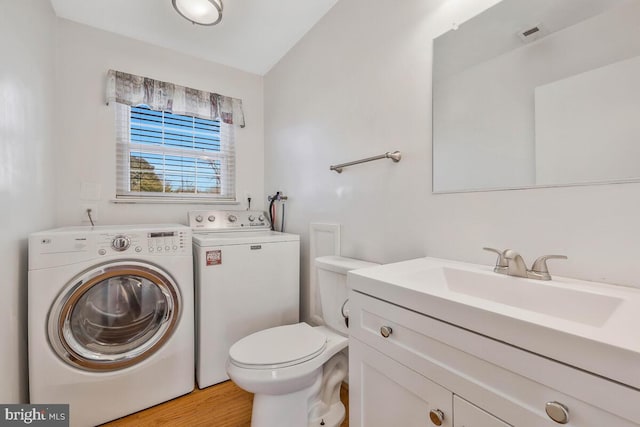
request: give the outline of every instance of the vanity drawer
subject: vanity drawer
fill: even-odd
[[[454,394],[453,399],[454,427],[514,427],[503,422],[497,418]]]
[[[452,391],[457,395],[510,424],[524,427],[557,426],[545,412],[546,402],[559,402],[570,409],[570,426],[595,427],[609,426],[627,427],[640,425],[640,392],[633,389],[455,326],[351,290],[350,295],[350,335],[369,345],[434,382]]]

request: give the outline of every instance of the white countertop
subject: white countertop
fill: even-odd
[[[421,258],[413,260],[373,267],[350,272],[348,282],[351,289],[389,302],[563,363],[635,388],[640,390],[640,289],[557,277],[549,282],[501,275],[493,272],[493,267],[433,258]],[[514,288],[503,294],[497,292],[510,284],[515,284]],[[459,287],[454,283],[459,277],[464,286]],[[476,281],[479,289],[473,289]]]

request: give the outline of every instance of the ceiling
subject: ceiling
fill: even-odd
[[[194,25],[183,18],[174,10],[170,0],[51,0],[55,13],[59,17],[163,47],[183,52],[198,57],[260,75],[267,73],[322,17],[339,0],[224,0],[223,22],[211,27]]]
[[[518,33],[536,26],[542,26],[546,36],[623,5],[632,3],[636,0],[503,0],[472,19],[460,25],[458,29],[452,30],[437,38],[434,43],[434,78],[446,77],[523,46],[524,42],[519,38]]]

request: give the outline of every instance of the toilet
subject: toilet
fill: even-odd
[[[341,351],[348,346],[348,331],[346,321],[346,304],[348,293],[346,279],[347,271],[379,265],[374,263],[337,256],[316,257],[317,281],[322,309],[322,314],[325,325],[313,327],[305,322],[271,328],[254,333],[238,341],[230,348],[226,366],[228,375],[239,387],[254,394],[252,418],[252,427],[294,427],[313,426],[338,427],[345,418],[345,409],[340,399],[340,387],[347,374],[348,366],[347,356]]]

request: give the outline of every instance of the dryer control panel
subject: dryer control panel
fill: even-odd
[[[188,225],[195,231],[208,231],[212,232],[219,231],[235,231],[268,230],[271,228],[271,224],[265,212],[259,211],[244,210],[224,211],[217,210],[217,211],[200,210],[198,211],[192,211],[188,213]]]

